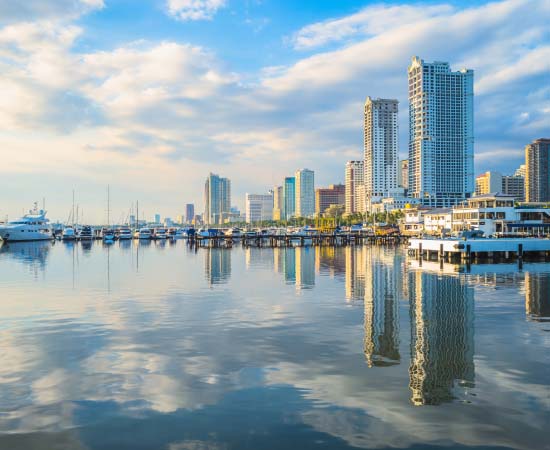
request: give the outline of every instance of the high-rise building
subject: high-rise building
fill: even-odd
[[[363,161],[347,161],[345,169],[345,210],[346,214],[362,213],[365,212],[364,199],[364,165]]]
[[[246,222],[250,223],[267,220],[272,220],[273,214],[273,193],[265,194],[248,194],[247,192],[245,199],[245,206]]]
[[[231,205],[231,185],[230,180],[226,178],[222,178],[217,175],[210,173],[205,183],[204,199],[205,205],[205,210],[203,219],[206,224],[219,224],[223,223],[223,213],[229,213]]]
[[[526,174],[526,166],[525,164],[521,164],[518,169],[514,172],[514,176],[517,176],[525,178]]]
[[[289,220],[291,217],[295,216],[296,194],[296,188],[295,177],[286,177],[284,181],[283,190],[283,201],[282,205],[283,207],[282,216],[285,220]]]
[[[338,205],[345,206],[345,185],[339,184],[335,185],[333,184],[326,188],[319,188],[315,190],[315,214],[319,216],[325,212],[331,205]]]
[[[283,186],[276,186],[273,190],[273,220],[279,220],[283,219],[283,203],[284,199],[283,192]]]
[[[160,214],[156,213],[158,214],[155,214],[153,219],[155,224],[160,224],[161,222],[161,218]]]
[[[398,150],[398,101],[391,99],[374,99],[367,97],[364,109],[364,171],[365,195],[368,202],[377,201],[382,197],[392,196],[398,187],[398,171],[399,167]]]
[[[186,204],[186,210],[185,219],[187,223],[191,223],[192,222],[195,215],[194,204]]]
[[[527,202],[550,202],[550,139],[542,138],[534,141],[525,147],[526,174],[525,179],[525,192]]]
[[[484,195],[492,193],[502,193],[503,176],[498,172],[488,171],[476,177],[475,195]]]
[[[408,160],[406,159],[404,160],[400,160],[400,169],[398,173],[399,176],[398,181],[398,186],[403,188],[403,189],[407,190],[409,185],[408,175],[409,171],[409,167]]]
[[[525,201],[525,180],[523,176],[518,176],[515,175],[511,176],[502,176],[502,193],[505,194],[514,196],[516,200],[521,202]]]
[[[475,189],[474,182],[473,91],[473,71],[465,69],[453,72],[447,62],[438,62],[428,63],[414,56],[408,70],[409,92],[409,195],[419,199],[426,205],[438,207],[452,206],[471,196]]]
[[[314,215],[315,211],[314,173],[312,170],[306,169],[302,169],[295,172],[295,194],[296,202],[295,200],[296,208],[295,213],[296,217],[310,217]]]

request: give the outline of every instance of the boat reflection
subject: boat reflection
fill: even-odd
[[[53,244],[49,241],[33,241],[29,242],[14,242],[8,243],[0,242],[0,256],[8,257],[33,269],[44,271],[46,267],[49,254]]]

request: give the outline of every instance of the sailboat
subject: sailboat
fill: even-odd
[[[105,243],[109,244],[114,242],[115,238],[115,234],[114,230],[110,229],[110,188],[108,184],[107,189],[107,228],[102,229],[102,238],[104,242]]]

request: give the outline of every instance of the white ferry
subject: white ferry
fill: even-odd
[[[37,206],[35,202],[34,208],[21,218],[9,222],[0,226],[0,238],[4,241],[28,241],[49,240],[53,238],[52,229],[48,218],[46,220],[46,211],[42,210],[37,210]]]

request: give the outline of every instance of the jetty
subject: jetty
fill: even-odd
[[[513,259],[522,260],[526,258],[550,261],[550,239],[531,237],[527,238],[447,238],[443,239],[425,238],[409,238],[408,254],[418,259],[449,261],[458,260],[466,262],[513,260]]]

